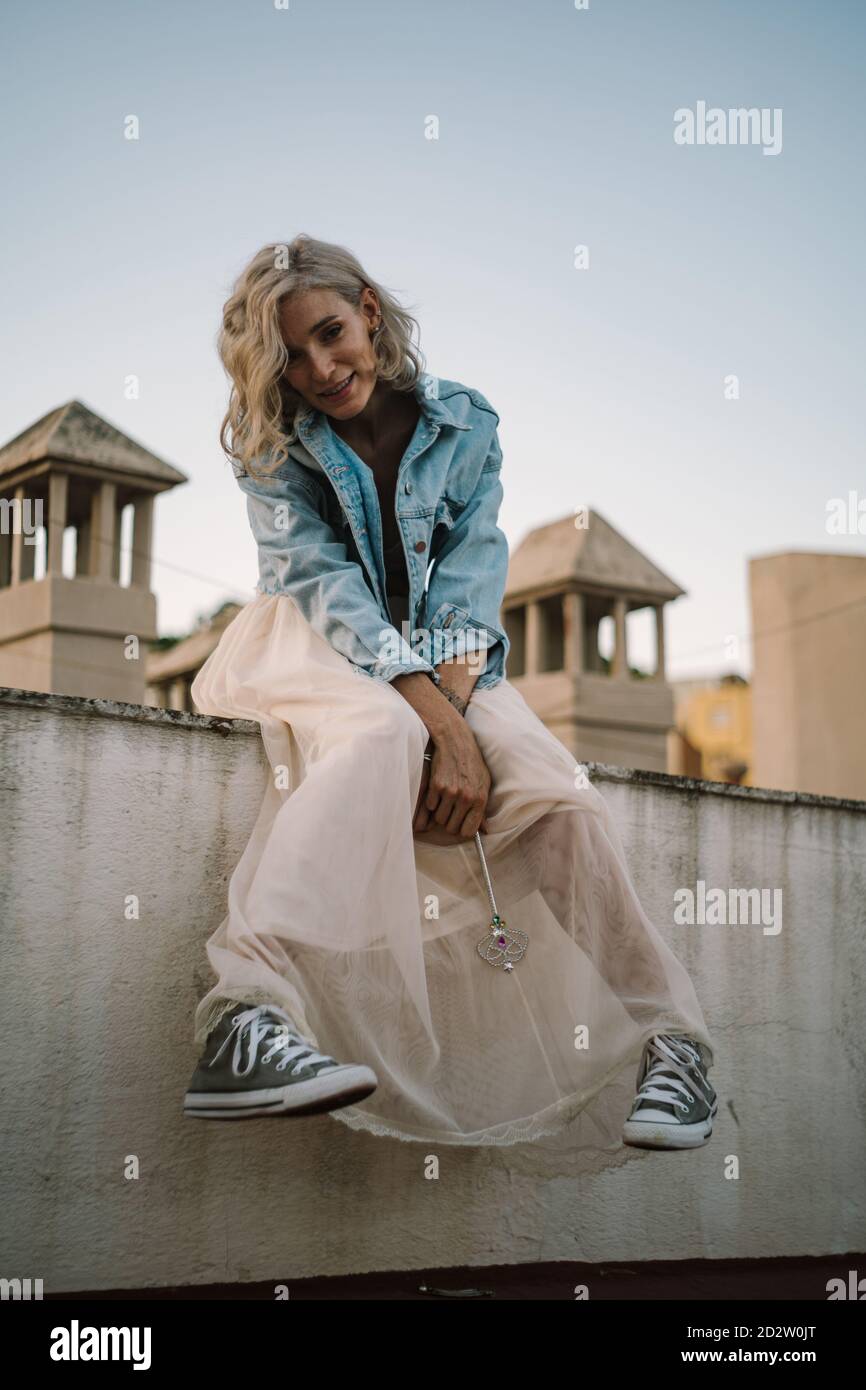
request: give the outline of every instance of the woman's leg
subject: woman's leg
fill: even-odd
[[[259,718],[272,771],[258,821],[229,885],[228,914],[208,944],[208,958],[219,979],[196,1011],[196,1038],[200,1043],[232,1002],[278,1003],[294,1018],[303,1037],[318,1044],[308,1011],[308,987],[297,966],[298,946],[346,953],[369,949],[385,941],[401,951],[395,904],[416,903],[417,893],[411,849],[411,821],[420,783],[427,729],[417,714],[392,686],[357,673],[352,664],[322,643],[318,664],[303,673],[318,676],[314,686],[297,684],[288,673],[275,689],[256,688],[256,706],[248,715]],[[407,941],[402,948],[410,957],[421,947]],[[409,974],[417,978],[417,964],[408,960]],[[382,891],[384,867],[387,871],[387,898]],[[231,710],[240,708],[235,692]]]
[[[490,828],[488,864],[500,835],[507,840],[509,818],[533,821],[521,836],[521,850],[532,865],[533,880],[557,923],[577,945],[634,1021],[646,1032],[682,1032],[699,1038],[712,1057],[712,1045],[695,992],[687,973],[644,912],[633,885],[620,835],[604,797],[586,780],[572,755],[535,715],[518,691],[507,682],[473,695],[466,716],[491,772],[493,786],[487,810]]]
[[[481,837],[499,907],[510,925],[528,932],[530,949],[511,974],[492,968],[477,950],[491,918],[476,845],[437,847],[416,842],[411,829],[428,735],[423,722],[393,687],[365,677],[307,628],[294,604],[274,599],[253,609],[225,663],[214,663],[200,693],[211,702],[202,712],[259,719],[271,770],[262,812],[229,887],[229,915],[207,947],[218,983],[197,1011],[198,1037],[230,1000],[279,1004],[319,1051],[373,1068],[379,1085],[368,1107],[345,1106],[335,1115],[352,1127],[432,1142],[506,1145],[554,1133],[580,1115],[572,1140],[594,1147],[618,1147],[627,1095],[614,1083],[652,1033],[704,1027],[688,977],[640,911],[605,803],[595,789],[575,783],[575,762],[508,683],[473,694],[466,715],[491,770],[490,834]]]

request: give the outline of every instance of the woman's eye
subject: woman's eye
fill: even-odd
[[[339,335],[342,326],[338,323],[327,328],[323,336],[323,341],[329,341],[332,335]],[[287,366],[293,365],[298,355],[295,351],[289,351],[287,358]]]

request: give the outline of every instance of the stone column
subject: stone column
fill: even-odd
[[[10,515],[13,515],[17,524],[12,536],[11,573],[11,584],[15,585],[33,578],[35,567],[35,532],[30,532],[25,536],[25,524],[33,524],[36,519],[36,510],[32,497],[29,506],[25,506],[27,490],[23,482],[16,487],[15,495],[16,505],[14,511],[10,508]]]
[[[89,574],[104,581],[108,581],[112,579],[113,556],[116,520],[116,483],[103,480],[97,487],[93,495],[91,511],[91,537]]]
[[[581,674],[584,669],[584,605],[583,596],[580,592],[567,591],[563,596],[564,650],[564,667],[569,674]]]
[[[541,611],[541,604],[534,599],[527,605],[527,676],[538,676],[539,672],[544,670],[544,615]]]
[[[54,472],[50,475],[49,486],[49,499],[47,525],[46,575],[62,576],[62,553],[63,537],[67,522],[68,486],[68,474]]]
[[[526,604],[526,676],[535,676],[543,670],[542,651],[543,638],[541,605],[536,601],[531,601]]]
[[[134,500],[134,516],[132,546],[131,584],[149,590],[151,577],[151,555],[153,520],[153,495],[141,495]]]
[[[665,681],[665,648],[664,625],[664,603],[654,604],[656,627],[657,663],[654,678],[660,681]]]
[[[626,637],[626,603],[623,597],[614,598],[615,646],[611,668],[611,675],[616,678],[626,678],[628,674],[628,663]]]

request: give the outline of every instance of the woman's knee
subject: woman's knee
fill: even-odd
[[[390,702],[388,711],[389,721],[395,737],[400,737],[418,746],[423,753],[429,738],[427,727],[421,717],[410,703],[394,689],[395,699]]]
[[[429,738],[426,725],[410,703],[389,683],[381,682],[376,688],[376,697],[370,704],[366,726],[367,736],[382,737],[390,743],[405,742],[419,746],[423,752]]]

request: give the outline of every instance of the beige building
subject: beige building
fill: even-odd
[[[76,399],[48,413],[0,449],[0,685],[61,694],[143,703],[145,694],[145,660],[149,643],[156,638],[156,599],[150,588],[154,496],[187,481],[188,477],[122,433]],[[121,583],[121,517],[126,507],[132,507],[131,571],[128,584]],[[36,553],[41,541],[44,553],[44,573],[36,577]],[[74,549],[74,560],[64,567],[64,549]]]
[[[667,739],[674,722],[673,695],[665,678],[664,605],[685,592],[594,509],[585,517],[568,516],[532,531],[511,555],[503,607],[511,647],[507,674],[537,715],[577,758],[667,772]],[[627,614],[646,607],[654,610],[656,629],[655,671],[648,676],[631,668],[627,647]],[[599,625],[606,616],[613,619],[615,639],[612,661],[605,660],[598,647]]]
[[[866,555],[790,552],[751,559],[749,568],[753,646],[754,785],[765,787],[866,800]]]

